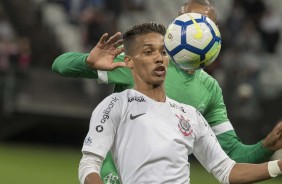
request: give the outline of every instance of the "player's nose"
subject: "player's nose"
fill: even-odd
[[[158,63],[163,63],[164,62],[164,58],[163,53],[159,52],[156,54],[156,58],[155,62]]]

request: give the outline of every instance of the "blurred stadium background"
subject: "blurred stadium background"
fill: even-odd
[[[77,176],[77,168],[81,156],[80,151],[84,137],[88,129],[89,118],[93,109],[104,97],[111,93],[112,86],[98,85],[95,80],[85,79],[63,78],[52,72],[51,67],[53,61],[59,54],[69,51],[89,52],[103,32],[113,33],[117,31],[124,31],[128,26],[145,21],[157,21],[167,25],[177,16],[179,8],[184,0],[60,0],[0,0],[0,183],[7,184],[21,183],[26,184],[34,183],[47,184],[73,184],[78,183]],[[223,39],[223,47],[217,61],[206,70],[217,79],[222,87],[230,118],[239,136],[246,143],[252,144],[264,137],[281,117],[282,97],[282,50],[281,33],[282,1],[270,0],[266,1],[254,0],[211,0],[218,12],[218,21]],[[192,158],[192,183],[218,183]],[[282,177],[261,183],[277,184],[282,182]]]

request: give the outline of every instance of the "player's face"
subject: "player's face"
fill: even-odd
[[[168,66],[169,59],[164,47],[164,37],[157,33],[149,33],[136,37],[135,43],[134,54],[131,56],[129,56],[130,60],[129,65],[132,69],[136,84],[141,83],[151,86],[155,87],[163,84]]]
[[[208,17],[213,21],[216,23],[216,13],[214,8],[210,6],[206,6],[199,4],[195,3],[191,3],[191,4],[184,6],[182,6],[179,14],[190,13],[198,13],[204,15]]]

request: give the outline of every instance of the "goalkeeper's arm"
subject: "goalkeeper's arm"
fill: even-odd
[[[264,147],[262,141],[252,145],[247,145],[242,143],[238,136],[236,134],[234,130],[230,130],[219,135],[217,135],[217,139],[218,139],[220,144],[223,149],[229,156],[231,158],[237,162],[240,163],[261,163],[267,161],[273,153],[274,152]]]

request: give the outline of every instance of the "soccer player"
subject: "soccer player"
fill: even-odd
[[[103,160],[111,149],[119,173],[121,182],[125,184],[154,183],[190,183],[189,175],[190,171],[189,161],[189,155],[193,153],[205,168],[210,172],[222,183],[251,183],[268,179],[282,173],[282,160],[259,164],[236,164],[222,149],[209,125],[197,110],[191,106],[179,103],[166,96],[164,84],[169,61],[164,45],[164,37],[166,29],[163,25],[151,22],[134,26],[123,35],[125,56],[124,61],[131,71],[134,81],[133,89],[128,89],[122,92],[112,94],[99,104],[92,114],[89,131],[84,142],[82,150],[83,155],[79,167],[80,184],[95,184],[102,183],[99,173]]]
[[[215,79],[202,70],[192,71],[185,71],[176,67],[171,61],[168,68],[168,73],[165,82],[165,87],[167,96],[179,102],[190,105],[194,107],[201,112],[212,128],[222,148],[231,158],[237,162],[258,163],[265,161],[272,155],[274,151],[282,147],[282,140],[281,135],[282,123],[277,124],[264,140],[252,145],[246,145],[242,143],[236,134],[227,116],[226,107],[223,100],[221,89]],[[121,44],[118,40],[121,33],[117,33],[106,42],[107,34],[103,35],[101,40],[91,52],[86,54],[73,52],[68,52],[57,57],[53,64],[52,69],[61,75],[71,77],[94,78],[104,83],[115,84],[114,92],[119,92],[129,88],[132,88],[134,84],[130,69],[126,68],[124,62],[124,56],[122,48],[115,48]],[[192,12],[203,14],[216,21],[216,14],[214,9],[208,1],[198,0],[190,0],[181,7],[180,14]],[[118,177],[115,173],[115,168],[110,154],[104,161],[101,173],[105,183],[110,182],[117,182]]]

